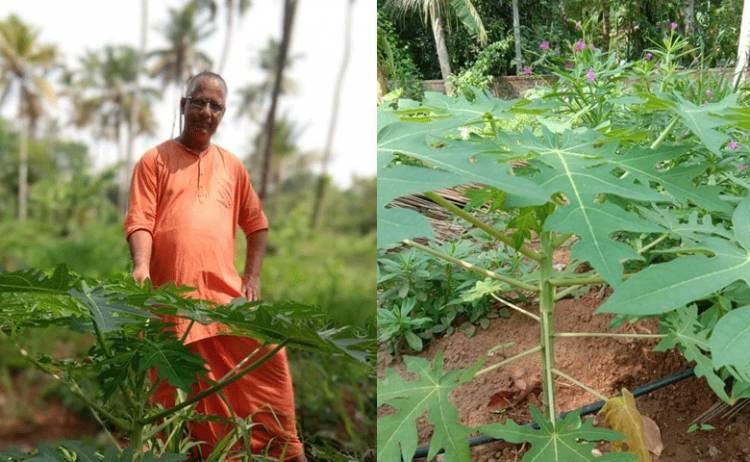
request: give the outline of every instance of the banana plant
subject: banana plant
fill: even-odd
[[[418,378],[407,381],[390,369],[378,387],[378,405],[393,409],[378,420],[378,455],[384,460],[411,460],[417,445],[416,419],[426,412],[435,429],[430,442],[428,460],[443,451],[446,461],[470,461],[468,435],[480,433],[516,443],[532,444],[523,461],[563,462],[649,460],[638,441],[638,424],[616,427],[624,434],[594,426],[572,413],[559,420],[554,381],[559,378],[609,402],[608,418],[616,421],[621,409],[635,410],[635,400],[607,396],[576,379],[573,371],[561,371],[555,363],[555,339],[567,337],[622,337],[660,339],[659,349],[679,347],[688,359],[697,362],[696,373],[705,377],[717,395],[730,403],[747,392],[750,376],[744,353],[750,344],[750,333],[742,323],[750,319],[750,305],[733,309],[709,328],[702,327],[694,302],[703,300],[750,282],[750,198],[727,196],[717,182],[713,165],[705,159],[725,155],[726,134],[741,117],[735,93],[715,103],[697,107],[677,92],[634,94],[618,103],[621,113],[631,117],[626,140],[621,126],[577,127],[549,123],[555,112],[540,113],[539,122],[514,131],[508,122],[519,113],[529,114],[530,101],[512,102],[477,93],[472,101],[428,93],[422,102],[402,101],[398,109],[379,109],[378,156],[378,244],[380,248],[412,247],[499,282],[538,301],[539,314],[507,302],[503,302],[539,324],[540,344],[493,365],[460,370],[445,371],[440,356],[431,364],[420,358],[404,357],[407,370]],[[540,356],[543,410],[530,409],[537,430],[510,421],[471,429],[461,424],[449,396],[456,387],[532,353]],[[422,194],[537,266],[533,279],[496,272],[440,252],[414,239],[434,238],[428,219],[413,210],[394,207],[392,200],[408,194]],[[556,331],[553,319],[556,301],[588,284],[607,284],[615,293],[598,311],[634,317],[667,313],[658,334]],[[503,192],[494,207],[522,218],[495,227],[436,193],[439,189],[466,186]],[[572,262],[587,263],[591,270],[582,274],[556,270],[552,263],[555,250],[570,245]],[[611,452],[599,457],[592,454],[592,442],[607,441],[620,450],[625,437],[632,452]],[[638,125],[638,113],[646,107],[660,124]],[[724,390],[730,377],[735,385],[731,394]]]

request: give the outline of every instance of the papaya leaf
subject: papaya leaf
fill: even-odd
[[[473,122],[481,122],[486,115],[490,115],[494,118],[499,119],[509,119],[513,116],[510,111],[514,103],[513,101],[503,100],[497,98],[479,89],[473,89],[474,97],[472,101],[467,100],[463,95],[458,98],[446,95],[440,92],[425,92],[422,102],[423,107],[434,109],[438,115],[450,118],[456,126],[463,125]]]
[[[249,302],[242,298],[237,298],[228,304],[212,308],[201,308],[200,315],[227,326],[235,333],[274,343],[286,341],[289,346],[310,351],[319,352],[335,355],[345,355],[362,362],[367,362],[375,354],[375,340],[367,335],[349,327],[331,327],[324,312],[318,307],[288,301],[270,302]]]
[[[386,127],[380,131],[378,138],[378,157],[391,156],[398,153],[421,162],[425,167],[442,170],[445,174],[431,179],[431,190],[471,183],[485,184],[526,198],[536,205],[545,203],[549,197],[538,186],[526,179],[513,175],[510,165],[498,163],[496,157],[487,153],[498,149],[493,141],[469,142],[450,140],[446,138],[455,124],[450,120],[441,120],[434,122],[419,123],[413,122],[400,122]],[[392,172],[403,167],[398,165],[379,169],[378,179],[387,181]],[[404,185],[401,192],[412,193],[425,192],[424,185],[418,184],[409,192]]]
[[[167,380],[174,387],[179,388],[189,393],[198,376],[205,374],[205,360],[190,351],[177,339],[170,333],[165,332],[155,341],[146,338],[142,340],[138,353],[137,371],[143,372],[154,368],[159,379]]]
[[[689,306],[672,312],[665,316],[662,321],[663,329],[667,335],[654,347],[654,351],[665,351],[672,348],[679,347],[686,359],[695,362],[694,372],[696,376],[706,378],[708,384],[717,396],[727,402],[731,401],[725,390],[725,384],[721,377],[715,372],[713,361],[703,352],[708,352],[710,348],[708,337],[709,329],[704,329],[698,319],[698,311],[695,305]]]
[[[377,213],[377,244],[378,248],[386,248],[398,245],[402,240],[417,237],[425,237],[430,238],[434,237],[434,231],[427,217],[415,211],[402,208],[391,208],[387,209],[379,209]]]
[[[118,329],[125,324],[132,324],[142,322],[151,317],[150,313],[133,307],[123,303],[116,298],[109,294],[101,287],[89,288],[85,281],[81,281],[81,289],[70,289],[69,293],[74,298],[80,301],[84,306],[88,308],[92,320],[101,333],[107,333]]]
[[[445,462],[469,462],[471,458],[468,437],[474,430],[459,423],[458,411],[449,399],[451,392],[460,385],[472,377],[467,377],[463,370],[443,371],[443,356],[439,352],[432,364],[421,358],[406,356],[404,360],[408,371],[418,376],[415,380],[406,381],[392,369],[386,369],[386,378],[378,383],[378,407],[385,405],[395,408],[397,412],[378,418],[377,451],[377,459],[385,461],[409,461],[413,458],[418,442],[416,420],[427,410],[427,420],[435,427],[428,451],[428,460],[432,459],[440,450],[445,450]]]
[[[643,417],[638,410],[633,395],[626,389],[622,389],[622,395],[608,399],[603,408],[599,411],[599,415],[603,416],[606,423],[609,427],[625,435],[628,450],[638,456],[638,462],[651,462],[651,457],[648,450],[645,437]],[[614,450],[621,451],[623,446],[622,442],[613,442],[612,446]]]
[[[510,104],[485,95],[479,96],[473,104],[463,99],[456,100],[438,95],[432,95],[424,100],[424,107],[411,109],[437,115],[418,122],[409,119],[394,121],[392,113],[380,110],[379,116],[392,122],[382,126],[378,132],[378,247],[390,245],[403,239],[424,236],[427,222],[414,213],[398,211],[387,212],[383,210],[394,198],[410,194],[420,193],[472,183],[485,184],[507,192],[512,192],[516,200],[533,205],[544,204],[549,197],[532,182],[521,177],[514,175],[510,165],[500,163],[487,151],[497,151],[497,145],[490,140],[469,143],[451,140],[449,136],[458,134],[457,129],[469,123],[484,123],[483,116],[490,113],[495,117],[502,117]],[[422,167],[410,165],[391,165],[395,154],[409,158]],[[392,232],[387,228],[398,224],[396,231]]]
[[[750,306],[745,306],[734,309],[719,319],[713,330],[709,343],[713,361],[715,367],[719,367],[729,365],[734,365],[745,366],[750,360],[747,353],[750,349]]]
[[[750,198],[745,198],[738,205],[733,214],[733,240],[723,239],[719,237],[706,237],[699,242],[699,246],[712,252],[714,256],[693,255],[676,258],[669,262],[651,266],[639,272],[616,288],[615,293],[596,311],[604,313],[615,313],[629,315],[651,315],[667,312],[709,295],[739,280],[750,285],[750,230],[747,226],[747,218],[750,213]]]
[[[592,452],[597,446],[592,442],[605,441],[612,442],[622,440],[622,434],[609,429],[594,427],[590,421],[582,421],[579,412],[571,412],[553,425],[536,407],[531,406],[530,411],[533,421],[540,427],[536,430],[530,426],[521,426],[510,420],[500,424],[492,424],[481,426],[478,431],[486,435],[513,443],[530,443],[531,448],[523,457],[522,462],[632,462],[636,460],[635,455],[630,453],[610,453],[597,457]]]
[[[683,155],[686,149],[680,146],[663,146],[656,151],[643,147],[633,147],[623,155],[608,159],[608,163],[622,168],[643,184],[654,182],[660,184],[676,203],[684,203],[688,201],[707,210],[731,213],[732,209],[731,205],[719,198],[721,188],[717,186],[695,185],[695,178],[702,174],[708,168],[708,164],[692,165],[680,165],[667,169],[659,168],[667,161],[672,161]]]
[[[645,218],[661,226],[672,235],[681,239],[694,242],[701,240],[707,235],[713,235],[722,237],[729,239],[733,239],[733,231],[726,229],[722,224],[714,224],[711,214],[706,214],[701,217],[697,211],[682,213],[678,210],[663,209],[655,206],[650,209],[643,207],[638,207],[640,214]]]
[[[618,177],[611,173],[615,166],[607,164],[608,160],[614,158],[616,145],[593,131],[567,131],[560,136],[543,128],[543,137],[538,137],[527,131],[519,136],[505,136],[501,138],[512,153],[533,158],[540,171],[534,178],[548,194],[563,193],[568,203],[559,207],[546,221],[544,226],[546,230],[577,234],[580,238],[572,248],[571,258],[589,262],[611,285],[616,285],[622,280],[623,268],[622,261],[643,258],[627,245],[611,239],[610,235],[618,231],[659,232],[661,228],[614,204],[596,200],[600,194],[607,193],[640,201],[665,201],[669,198],[634,181],[633,177]]]
[[[68,268],[64,265],[58,265],[50,276],[39,270],[33,269],[11,272],[0,272],[0,292],[16,293],[29,292],[43,294],[41,293],[60,295],[66,294],[69,290],[75,286],[79,279],[77,276],[70,272]]]

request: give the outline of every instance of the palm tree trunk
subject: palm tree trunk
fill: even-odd
[[[441,71],[441,75],[445,85],[446,93],[451,94],[452,92],[452,88],[448,81],[448,76],[452,74],[449,55],[446,43],[445,34],[443,27],[441,18],[437,14],[433,13],[430,18],[434,38],[440,67]]]
[[[610,0],[602,0],[602,12],[603,34],[603,41],[602,48],[605,52],[609,50],[609,44],[611,31],[610,16]]]
[[[349,61],[351,45],[351,37],[352,7],[354,0],[347,1],[347,7],[345,19],[345,32],[343,57],[340,65],[334,90],[334,95],[332,105],[332,110],[324,149],[320,175],[318,181],[311,219],[310,228],[314,229],[317,227],[324,197],[325,189],[327,182],[327,174],[332,152],[333,139],[336,128],[339,110],[341,92],[343,88],[343,81]]]
[[[260,200],[266,199],[270,169],[270,159],[272,152],[274,127],[276,110],[281,88],[283,77],[283,73],[287,59],[288,50],[290,45],[295,11],[297,6],[297,0],[285,0],[282,27],[282,38],[279,48],[279,52],[269,109],[264,129],[263,144],[263,160],[261,174],[261,183],[259,193]]]
[[[745,71],[748,61],[748,55],[750,52],[750,0],[744,0],[739,39],[737,57],[737,62],[735,70],[734,80],[733,84],[735,89],[744,81]]]
[[[28,149],[29,127],[29,123],[23,115],[19,113],[19,119],[21,124],[21,128],[19,136],[19,173],[18,196],[18,219],[22,222],[26,221],[28,209]]]
[[[516,69],[516,73],[520,75],[522,71],[523,63],[521,48],[520,21],[519,13],[518,0],[512,0],[513,29],[514,36]]]
[[[686,0],[684,4],[683,17],[684,15],[684,31],[686,37],[692,35],[694,30],[695,0]]]
[[[234,8],[234,2],[229,2],[226,7],[226,28],[223,46],[217,73],[222,74],[226,64],[231,46],[234,26],[235,13]]]
[[[141,67],[146,50],[148,15],[148,0],[141,0],[141,23],[139,51],[137,55],[136,74],[134,80],[134,87],[126,135],[127,139],[126,156],[122,182],[122,186],[119,190],[118,201],[119,210],[124,214],[127,210],[128,191],[128,187],[132,173],[134,154],[135,139],[137,134],[138,115],[140,111],[140,84],[139,80]]]
[[[377,81],[378,85],[377,92],[378,101],[389,91],[388,84],[380,59],[377,64]]]

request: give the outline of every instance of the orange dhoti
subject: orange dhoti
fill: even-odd
[[[298,457],[303,453],[303,446],[297,436],[292,384],[287,364],[286,351],[282,349],[261,366],[225,388],[223,393],[232,409],[215,393],[198,402],[196,411],[200,413],[231,420],[233,415],[250,420],[250,432],[252,452],[286,460]],[[249,338],[230,336],[215,336],[189,344],[189,348],[207,361],[208,372],[207,377],[212,381],[220,381],[230,370],[258,347],[258,342]],[[229,424],[219,421],[191,422],[189,428],[193,438],[207,443],[199,446],[204,459],[213,449],[215,444],[233,429]],[[174,406],[175,389],[163,381],[152,400],[166,407]],[[193,389],[193,395],[209,387],[202,379]],[[258,359],[274,347],[266,346],[252,357]],[[241,450],[242,442],[235,445],[235,449]]]

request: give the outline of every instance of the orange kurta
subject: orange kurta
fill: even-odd
[[[197,288],[191,296],[224,304],[241,295],[241,279],[234,266],[236,229],[238,225],[246,234],[268,228],[268,222],[250,182],[248,174],[241,162],[225,150],[213,145],[199,156],[174,140],[170,140],[146,152],[134,169],[128,214],[125,223],[125,232],[127,236],[138,230],[146,230],[152,234],[153,246],[150,267],[151,280],[155,286],[170,282]],[[189,343],[221,333],[221,327],[215,324],[206,326],[195,323],[185,342]],[[182,335],[190,321],[177,318],[177,334]]]
[[[197,288],[190,296],[223,304],[241,296],[241,279],[234,266],[236,229],[239,225],[246,235],[269,226],[245,168],[237,158],[218,146],[212,145],[199,156],[176,141],[169,140],[146,152],[135,167],[131,186],[129,207],[124,227],[127,236],[138,230],[148,231],[153,239],[150,274],[154,286],[172,282]],[[253,448],[262,448],[271,442],[285,442],[287,456],[300,454],[303,448],[296,437],[293,394],[284,350],[271,361],[249,374],[224,391],[237,416],[253,416],[253,421],[268,429],[252,433]],[[254,340],[222,335],[226,332],[220,324],[203,325],[195,322],[186,338],[192,349],[206,358],[210,379],[220,377],[231,368],[231,361],[238,361],[258,344]],[[190,425],[193,435],[210,443],[202,451],[205,455],[210,448],[228,429],[220,422]],[[221,401],[209,397],[199,403],[199,412],[229,418],[231,414]],[[163,383],[155,400],[168,406],[175,393]],[[170,317],[178,336],[182,336],[190,321]],[[270,408],[275,416],[271,419],[261,417]],[[202,381],[194,391],[206,388]]]

